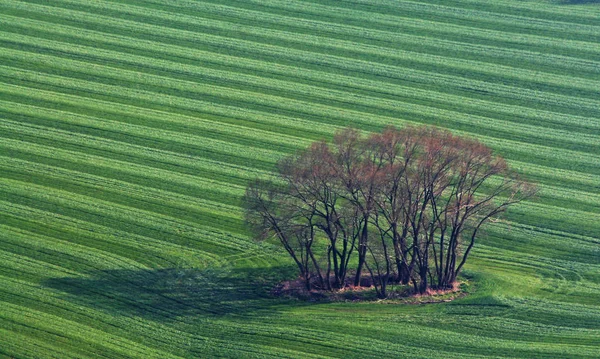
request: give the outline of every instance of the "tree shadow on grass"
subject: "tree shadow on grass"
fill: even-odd
[[[125,270],[113,270],[99,271],[86,278],[63,277],[46,280],[42,285],[65,293],[65,299],[77,304],[105,311],[113,315],[137,316],[157,321],[179,320],[186,316],[200,316],[209,317],[231,315],[242,315],[264,310],[272,310],[275,305],[282,304],[281,300],[274,297],[269,292],[279,282],[294,275],[293,268],[285,267],[271,267],[269,268],[245,268],[226,271],[220,268],[199,270],[189,269]]]

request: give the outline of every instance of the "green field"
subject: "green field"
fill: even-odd
[[[0,0],[0,358],[310,358],[315,357],[376,358],[600,358],[600,0],[551,0],[349,0],[101,0]],[[505,221],[490,225],[464,270],[472,294],[449,303],[422,305],[379,303],[313,303],[270,296],[272,286],[295,275],[293,263],[275,243],[255,243],[244,224],[240,201],[249,179],[267,176],[279,159],[348,125],[370,132],[411,123],[433,124],[475,137],[492,147],[525,177],[540,184],[540,197],[510,210]]]

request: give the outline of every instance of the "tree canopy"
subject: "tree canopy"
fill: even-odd
[[[247,220],[259,238],[274,237],[280,242],[295,263],[308,289],[315,288],[330,290],[341,288],[351,281],[356,286],[361,285],[361,276],[369,275],[379,297],[387,297],[389,283],[411,284],[420,294],[430,288],[447,289],[453,286],[485,224],[497,219],[509,207],[536,193],[535,186],[520,179],[504,160],[481,142],[434,127],[423,126],[415,127],[410,126],[400,129],[389,127],[381,132],[365,136],[355,129],[345,129],[336,133],[332,142],[318,141],[296,154],[283,159],[277,164],[276,179],[254,181],[248,186],[244,200]]]

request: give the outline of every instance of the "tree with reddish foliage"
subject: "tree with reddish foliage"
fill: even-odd
[[[355,265],[353,284],[358,286],[365,271],[369,274],[379,297],[386,298],[388,283],[412,284],[417,292],[424,293],[428,288],[447,289],[453,286],[485,224],[495,219],[509,207],[536,194],[535,186],[521,180],[508,166],[505,161],[480,142],[432,127],[423,126],[398,129],[392,127],[366,137],[351,128],[336,132],[332,145],[320,140],[294,156],[283,159],[278,165],[278,177],[271,182],[257,181],[248,187],[245,198],[247,220],[258,233],[277,237],[297,266],[306,286],[329,290],[341,288],[346,284],[350,264]],[[318,248],[324,253],[316,254],[314,248]]]

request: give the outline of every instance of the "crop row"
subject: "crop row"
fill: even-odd
[[[228,90],[224,97],[221,92],[223,88],[212,84],[211,86],[196,86],[193,90],[206,94],[214,94],[213,101],[221,98],[227,103],[235,102],[241,107],[254,103],[254,106],[263,110],[280,108],[285,113],[299,113],[313,117],[327,118],[327,114],[332,118],[345,118],[347,122],[357,118],[362,119],[363,123],[376,123],[380,126],[398,121],[390,117],[379,116],[357,111],[347,110],[343,111],[329,106],[288,99],[283,103],[279,97],[271,95],[256,94],[248,91],[234,90]],[[188,97],[184,97],[164,94],[158,99],[149,92],[144,90],[135,90],[118,86],[92,83],[88,81],[42,74],[29,71],[0,68],[1,72],[19,76],[17,82],[34,81],[37,87],[44,83],[55,89],[60,86],[61,90],[73,88],[66,93],[78,93],[85,92],[100,95],[106,93],[110,94],[121,95],[122,101],[129,99],[133,103],[134,98],[153,102],[157,105],[161,103],[172,104],[176,102],[178,106],[189,107],[201,107],[201,102]],[[483,141],[502,151],[509,158],[528,157],[529,162],[551,165],[555,167],[594,173],[598,168],[591,164],[596,162],[595,155],[567,150],[557,151],[550,147],[498,139],[480,136]]]
[[[202,32],[167,28],[162,25],[167,19],[161,19],[159,26],[134,21],[119,19],[119,27],[127,23],[130,33],[139,28],[145,32],[156,31],[168,32],[172,36],[176,34],[187,39],[202,37],[201,41],[223,46],[227,44],[248,47],[257,47],[261,46],[285,48],[291,51],[307,52],[345,58],[352,58],[356,61],[386,63],[395,66],[408,67],[428,72],[435,72],[472,80],[506,84],[531,90],[546,91],[577,97],[593,98],[595,93],[594,82],[590,80],[527,70],[469,60],[457,60],[447,57],[408,52],[401,49],[387,49],[375,46],[357,44],[343,40],[329,39],[325,42],[316,37],[302,34],[255,29],[252,27],[236,37],[236,32],[240,32],[240,25],[235,25],[234,30],[230,29],[230,23],[224,23],[220,29],[216,20],[209,21],[211,27]],[[80,21],[88,21],[92,23],[102,22],[105,26],[116,25],[112,17],[73,11]],[[573,42],[577,48],[589,48],[590,44]],[[197,19],[191,24],[196,28],[201,27]],[[44,12],[52,14],[53,10],[44,8]],[[61,10],[61,12],[68,12],[72,10]],[[179,22],[181,16],[176,16]]]
[[[381,77],[378,81],[351,77],[341,74],[332,75],[318,70],[299,69],[295,67],[264,62],[167,44],[141,40],[123,36],[109,36],[92,31],[57,25],[52,26],[52,39],[61,39],[69,45],[57,41],[41,42],[40,38],[46,37],[50,30],[41,22],[22,19],[17,22],[13,21],[8,29],[12,32],[20,26],[26,26],[27,32],[38,39],[20,37],[20,47],[24,48],[25,44],[31,44],[35,49],[63,57],[68,53],[70,57],[83,58],[89,62],[138,71],[142,68],[146,73],[163,74],[176,78],[193,79],[198,78],[197,73],[201,68],[216,70],[222,69],[239,74],[251,74],[269,78],[282,79],[288,82],[318,84],[323,87],[348,91],[354,93],[419,103],[427,102],[430,107],[452,108],[460,105],[460,112],[491,113],[486,117],[500,117],[507,120],[535,123],[542,123],[546,127],[568,122],[570,131],[577,130],[577,126],[593,126],[589,119],[560,115],[537,108],[535,110],[475,99],[471,97],[454,96],[447,93],[443,94],[414,87],[407,87],[383,82]],[[101,46],[111,51],[105,54],[97,48]],[[202,77],[203,81],[209,80],[205,70]],[[94,51],[76,44],[95,47]],[[10,38],[13,43],[18,37],[13,34]],[[134,55],[141,53],[144,57]],[[149,64],[148,54],[152,60]],[[141,67],[141,60],[145,66]]]
[[[340,70],[347,71],[354,67],[355,75],[362,76],[366,74],[372,76],[384,76],[403,81],[417,81],[422,86],[432,86],[439,90],[450,84],[450,80],[458,83],[452,87],[456,91],[461,89],[465,93],[472,95],[478,91],[488,91],[483,93],[489,98],[493,94],[508,98],[515,102],[527,95],[531,100],[538,101],[542,100],[533,90],[521,88],[516,92],[514,86],[509,86],[499,83],[494,83],[495,91],[491,92],[484,88],[491,86],[487,82],[475,79],[466,79],[462,76],[444,75],[440,68],[419,71],[415,66],[409,66],[411,72],[399,72],[399,67],[375,63],[371,61],[364,61],[337,56],[326,54],[320,54],[273,45],[241,40],[235,40],[225,37],[206,34],[199,34],[188,31],[167,30],[161,27],[155,26],[146,29],[149,25],[138,24],[142,35],[151,31],[164,33],[162,40],[181,44],[187,47],[197,48],[201,45],[212,47],[212,51],[221,51],[225,49],[230,53],[237,54],[252,53],[252,57],[276,62],[287,61],[297,66],[317,68],[330,67],[336,67]],[[573,98],[569,101],[562,101],[563,108],[567,103],[580,106],[586,101]],[[560,96],[556,94],[551,95],[545,92],[546,97],[550,96],[556,100],[548,102],[544,101],[546,105],[553,105]],[[138,33],[129,27],[122,33],[131,36]],[[511,90],[497,93],[503,88]],[[578,90],[576,96],[580,97],[582,93]],[[98,21],[95,16],[89,21]],[[108,23],[101,28],[110,28]],[[472,89],[466,93],[465,88]],[[478,86],[473,86],[478,83],[482,83]],[[594,103],[588,100],[589,105]],[[431,66],[437,66],[433,62]],[[113,21],[107,18],[108,22]],[[435,73],[435,78],[431,77]]]
[[[71,76],[112,84],[118,77],[120,86],[129,81],[132,88],[143,88],[164,89],[161,93],[173,93],[177,90],[183,96],[190,97],[189,92],[196,92],[198,97],[218,95],[214,92],[207,93],[206,89],[207,85],[200,87],[197,82],[181,80],[126,70],[116,70],[112,67],[98,66],[91,70],[73,70],[85,67],[83,62],[49,56],[28,54],[7,50],[5,56],[10,56],[21,64],[31,63],[27,68],[36,68],[43,64],[40,70],[51,72],[69,72]],[[353,95],[341,91],[325,89],[307,85],[293,84],[283,81],[250,76],[215,70],[205,70],[197,67],[187,66],[190,74],[198,78],[212,77],[218,83],[243,82],[247,89],[267,94],[274,93],[283,94],[292,99],[302,99],[308,101],[342,105],[348,103],[353,103],[361,106],[360,110],[390,115],[398,109],[398,101]],[[533,141],[527,134],[535,133],[535,126],[514,123],[440,109],[432,109],[428,106],[413,104],[404,104],[400,110],[406,116],[421,116],[439,119],[444,118],[449,125],[461,128],[475,125],[480,128],[484,128],[489,133],[503,134],[509,125],[513,136],[520,134],[519,138],[527,137],[529,142]],[[546,129],[538,143],[546,143],[550,140],[559,145],[559,140],[570,141],[562,146],[572,149],[587,143],[590,152],[597,152],[597,145],[600,141],[600,137],[592,135],[574,134],[569,131]],[[137,59],[137,63],[142,64],[152,62],[146,58]]]

